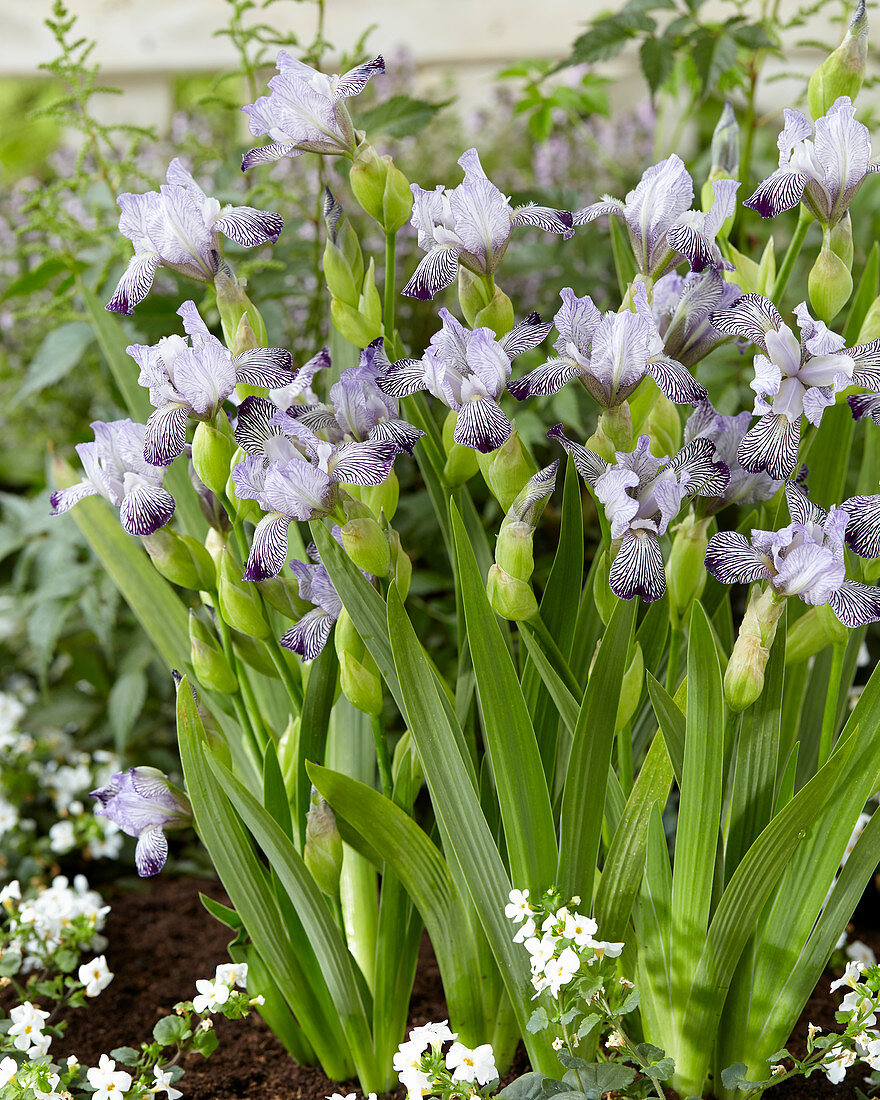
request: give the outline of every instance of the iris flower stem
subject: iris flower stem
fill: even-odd
[[[801,206],[798,221],[790,243],[776,278],[771,298],[777,304],[786,287],[805,240],[806,234],[813,219],[805,207]]]
[[[836,726],[844,658],[846,649],[846,643],[835,643],[832,648],[832,662],[821,730],[817,768],[821,768],[827,761],[831,754],[832,744]]]
[[[386,735],[380,720],[375,717],[371,717],[371,726],[375,748],[377,761],[383,794],[391,800],[393,792],[393,783]]]
[[[385,237],[384,308],[383,317],[384,331],[389,357],[393,359],[397,358],[395,327],[396,284],[396,232],[386,232]]]
[[[234,652],[229,625],[225,621],[219,611],[219,601],[216,591],[211,594],[214,605],[217,609],[214,619],[225,656],[235,674],[240,688],[229,696],[237,719],[245,735],[249,737],[258,762],[262,759],[262,746],[254,726],[251,715],[244,704],[242,694],[242,686],[246,681],[246,674]]]
[[[670,632],[670,646],[668,660],[666,680],[666,691],[670,696],[674,696],[678,683],[678,672],[681,646],[683,638],[683,629],[679,626],[673,626]]]

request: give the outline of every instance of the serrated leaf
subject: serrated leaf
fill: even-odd
[[[549,1024],[549,1017],[544,1007],[540,1007],[533,1012],[526,1025],[526,1030],[531,1034],[545,1029]]]
[[[576,1070],[579,1082],[586,1096],[598,1100],[603,1094],[629,1085],[635,1079],[636,1073],[631,1067],[615,1063],[590,1063],[582,1059],[568,1055],[565,1051],[559,1051],[559,1061],[567,1067]]]
[[[192,1042],[192,1048],[207,1058],[216,1050],[219,1042],[217,1035],[213,1030],[205,1031],[200,1030],[193,1035]]]
[[[705,98],[717,85],[722,76],[737,63],[737,48],[735,40],[725,31],[714,31],[705,33],[692,47],[691,54],[701,82],[701,97]]]
[[[643,41],[640,51],[641,68],[652,96],[655,95],[671,74],[674,66],[674,49],[672,43],[668,38],[649,37]]]
[[[440,110],[452,103],[453,99],[436,102],[432,102],[402,94],[393,96],[374,107],[358,115],[357,120],[358,128],[366,131],[368,135],[383,133],[393,137],[404,137],[418,135]]]
[[[85,350],[95,341],[95,335],[90,325],[81,321],[71,321],[63,324],[51,331],[43,340],[30,363],[22,385],[11,402],[10,408],[16,408],[26,399],[60,381],[79,363]]]

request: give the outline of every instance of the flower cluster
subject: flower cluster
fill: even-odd
[[[34,973],[52,966],[57,957],[76,959],[80,953],[89,950],[102,950],[107,941],[100,933],[109,910],[98,893],[90,888],[85,877],[79,874],[71,884],[65,876],[57,876],[48,886],[23,888],[18,880],[13,880],[0,889],[0,932],[5,965],[16,963],[16,969],[25,974]]]
[[[400,1082],[407,1090],[409,1100],[415,1100],[425,1095],[441,1095],[445,1098],[461,1098],[482,1095],[481,1088],[497,1081],[498,1073],[491,1044],[484,1044],[472,1049],[457,1041],[458,1036],[450,1030],[447,1021],[414,1027],[393,1057],[393,1065]],[[441,1047],[447,1042],[452,1043],[444,1054]]]

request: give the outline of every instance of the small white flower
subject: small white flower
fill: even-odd
[[[552,1041],[551,1045],[554,1050],[558,1051],[563,1049],[564,1043],[561,1038],[557,1037]]]
[[[528,889],[521,891],[516,889],[512,889],[509,894],[509,903],[505,908],[505,916],[517,923],[530,916],[534,911],[528,902],[529,893]]]
[[[166,1071],[162,1070],[158,1065],[154,1065],[153,1070],[156,1083],[150,1091],[156,1093],[164,1090],[168,1100],[177,1100],[183,1095],[181,1091],[174,1089],[171,1083],[172,1074],[170,1070]]]
[[[544,964],[554,956],[558,941],[556,937],[546,934],[540,938],[532,937],[525,941],[524,946],[532,958],[531,964],[533,969],[543,969]]]
[[[604,957],[613,958],[619,957],[625,945],[623,942],[612,942],[591,940],[588,945],[595,953],[600,962]]]
[[[13,1040],[15,1048],[21,1051],[27,1051],[35,1041],[42,1037],[42,1030],[45,1022],[49,1017],[49,1013],[37,1008],[30,1002],[26,1002],[11,1009],[9,1015],[13,1022],[7,1033]]]
[[[432,1077],[416,1065],[412,1065],[397,1072],[400,1083],[406,1088],[410,1098],[419,1098],[432,1087]]]
[[[193,998],[193,1007],[195,1012],[200,1014],[207,1011],[212,1013],[228,1001],[230,994],[230,987],[222,982],[213,982],[207,979],[201,979],[196,981],[197,996]]]
[[[532,917],[528,917],[521,925],[513,937],[513,942],[518,943],[523,943],[534,936],[536,932],[536,926]]]
[[[862,963],[866,967],[873,966],[877,964],[876,956],[871,947],[860,941],[852,941],[846,948],[846,955],[850,960]]]
[[[808,1026],[808,1037],[810,1040],[814,1039],[817,1034],[821,1033],[822,1029],[820,1026],[809,1023]]]
[[[593,937],[598,932],[598,926],[595,920],[585,917],[578,913],[570,913],[565,919],[563,934],[564,938],[572,940],[579,946],[589,946]]]
[[[393,1055],[392,1064],[393,1068],[399,1075],[405,1072],[421,1070],[422,1066],[422,1057],[427,1045],[427,1041],[414,1042],[406,1041],[399,1045],[397,1052]]]
[[[19,880],[13,880],[0,889],[0,904],[8,910],[12,908],[12,902],[21,900],[21,892]]]
[[[846,986],[853,989],[857,988],[861,975],[864,971],[865,967],[860,961],[850,961],[847,964],[843,975],[831,983],[830,988],[831,993],[842,986]]]
[[[29,1059],[34,1060],[47,1054],[52,1042],[52,1036],[41,1033],[32,1038],[32,1042],[30,1047],[27,1052]]]
[[[262,1007],[265,1003],[265,997],[260,994],[253,996],[249,1001],[249,1005],[253,1006]]]
[[[875,1005],[871,997],[865,995],[859,990],[853,990],[845,996],[838,1011],[856,1013],[863,1027],[872,1027],[876,1022],[876,1016],[874,1012]]]
[[[70,820],[63,820],[55,823],[51,826],[48,833],[51,850],[56,853],[63,854],[71,850],[76,844],[75,828]]]
[[[4,1087],[13,1081],[18,1068],[15,1060],[11,1057],[5,1057],[0,1063],[0,1088]]]
[[[222,982],[230,986],[234,985],[242,989],[246,989],[248,970],[247,963],[221,963],[216,966],[214,982]]]
[[[0,796],[0,837],[15,828],[19,821],[19,814],[16,808],[10,803]]]
[[[116,1070],[116,1064],[107,1054],[101,1054],[98,1067],[89,1068],[87,1072],[87,1080],[95,1090],[91,1100],[118,1100],[131,1088],[132,1078],[130,1074],[121,1070]]]
[[[871,1039],[864,1045],[865,1049],[861,1056],[864,1061],[873,1069],[880,1069],[880,1037]]]
[[[839,1084],[844,1078],[846,1073],[846,1069],[854,1063],[856,1059],[854,1052],[845,1049],[838,1057],[822,1066],[826,1076],[829,1081],[834,1084]]]
[[[615,1029],[611,1031],[605,1040],[605,1047],[611,1049],[621,1049],[626,1046],[626,1042],[621,1032]]]
[[[409,1034],[408,1042],[422,1051],[429,1045],[437,1049],[445,1042],[457,1039],[457,1033],[453,1033],[448,1026],[448,1021],[442,1021],[438,1023],[430,1023],[412,1028]]]
[[[544,968],[544,975],[547,980],[550,992],[553,997],[557,997],[560,988],[571,980],[580,966],[580,960],[577,954],[570,948],[565,948],[558,957],[548,961]]]
[[[114,976],[107,966],[105,955],[101,955],[88,962],[81,965],[78,971],[78,977],[85,987],[84,993],[89,997],[96,997],[109,985]]]
[[[446,1067],[451,1071],[453,1080],[472,1082],[476,1080],[478,1084],[485,1085],[498,1078],[491,1044],[483,1044],[472,1050],[455,1041],[446,1056]]]

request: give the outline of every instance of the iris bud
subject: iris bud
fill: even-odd
[[[384,513],[385,518],[390,521],[396,512],[399,499],[399,484],[395,471],[392,469],[385,481],[376,486],[362,486],[346,485],[346,491],[364,503],[373,515],[377,518]]]
[[[487,594],[491,605],[497,614],[511,621],[518,621],[530,618],[538,612],[537,601],[530,585],[510,575],[495,563],[489,570],[487,585]]]
[[[779,597],[769,585],[765,590],[755,589],[749,601],[729,663],[724,675],[724,692],[727,703],[732,711],[739,713],[757,700],[763,690],[766,666],[769,658],[769,653],[784,606],[784,597]]]
[[[527,523],[505,521],[496,539],[495,561],[504,572],[523,582],[529,581],[534,570],[533,545],[533,537],[534,529]]]
[[[216,569],[213,559],[205,547],[191,536],[163,527],[152,534],[144,537],[142,541],[157,571],[166,579],[182,587],[195,590],[210,590],[216,586]]]
[[[619,733],[632,718],[636,711],[641,697],[644,680],[644,660],[641,645],[636,642],[633,655],[622,681],[615,725],[615,733]]]
[[[390,550],[387,537],[375,519],[358,518],[347,521],[340,529],[342,544],[351,560],[361,569],[377,577],[385,577],[388,573],[390,562]]]
[[[808,283],[809,298],[813,311],[818,318],[828,323],[832,322],[851,295],[853,287],[852,277],[845,263],[828,245],[824,244],[809,274]]]
[[[394,164],[390,156],[379,157],[373,147],[364,141],[358,148],[349,176],[349,180],[353,193],[364,210],[389,234],[397,232],[409,219],[413,203],[413,199],[408,180]]]
[[[381,301],[375,283],[375,266],[371,258],[365,275],[356,308],[339,298],[333,297],[331,301],[331,317],[336,328],[343,337],[358,347],[365,347],[383,334]]]
[[[489,327],[498,339],[502,337],[512,329],[514,324],[514,314],[511,299],[497,286],[489,303],[477,312],[474,319],[473,327]]]
[[[829,231],[828,238],[829,247],[843,262],[851,272],[854,252],[853,246],[852,225],[849,210]]]
[[[231,694],[239,688],[237,678],[216,638],[191,610],[189,616],[189,634],[191,646],[191,660],[195,674],[200,684],[207,689],[224,694]]]
[[[306,819],[306,829],[303,859],[316,883],[323,893],[335,899],[339,894],[339,882],[343,859],[342,842],[331,807],[320,795],[313,787]]]
[[[410,732],[407,728],[399,739],[395,747],[391,767],[393,785],[397,786],[399,776],[403,768],[408,768],[411,779],[411,790],[416,793],[424,783],[424,776],[418,755],[415,749]]]
[[[245,293],[246,283],[236,277],[226,263],[222,261],[214,279],[214,284],[217,302],[225,343],[228,348],[233,349],[242,318],[246,316],[253,337],[256,342],[253,346],[264,348],[268,346],[268,337],[265,324],[258,309]]]
[[[651,438],[651,450],[657,457],[675,454],[680,449],[682,434],[681,422],[677,406],[662,393],[658,393],[649,413],[640,430]]]
[[[223,495],[229,480],[232,458],[236,448],[235,440],[226,416],[221,412],[217,417],[218,427],[202,421],[197,425],[192,442],[192,462],[196,473],[205,486],[217,495]]]
[[[794,622],[787,632],[785,661],[787,665],[797,664],[817,654],[828,645],[846,643],[850,631],[836,618],[828,603],[810,608]]]
[[[266,643],[238,631],[232,630],[231,635],[234,653],[241,660],[256,671],[270,678],[278,678],[279,674],[267,650]],[[288,651],[281,651],[286,655]]]
[[[442,432],[443,445],[447,456],[443,472],[444,478],[450,488],[454,488],[463,484],[476,474],[479,467],[477,453],[474,449],[458,444],[454,439],[454,433],[457,421],[457,414],[453,409],[447,416],[444,422]]]
[[[243,580],[228,550],[224,548],[220,558],[218,594],[219,611],[230,627],[257,638],[267,638],[270,633],[270,628],[260,606],[258,591],[253,583]]]
[[[681,621],[685,617],[694,600],[699,599],[705,586],[707,574],[704,564],[708,542],[707,529],[711,519],[698,519],[690,512],[681,524],[677,527],[666,572],[671,606]]]
[[[393,528],[389,528],[388,537],[390,552],[390,574],[397,586],[401,600],[405,601],[409,591],[412,573],[412,561],[402,547],[400,536]]]
[[[520,436],[514,427],[507,439],[499,448],[488,454],[476,453],[477,462],[484,479],[505,513],[509,510],[517,496],[527,482],[537,471],[537,466],[523,444]]]
[[[629,404],[625,401],[619,405],[603,410],[600,414],[596,431],[586,443],[586,447],[609,462],[615,462],[615,451],[631,451],[633,444],[633,427]]]
[[[298,581],[279,576],[256,582],[257,588],[265,601],[284,616],[295,621],[302,617],[312,606],[307,601],[300,599]]]
[[[854,101],[862,85],[866,69],[868,41],[868,27],[865,0],[858,0],[856,9],[846,34],[840,44],[813,73],[808,84],[808,105],[814,119],[824,115],[840,96],[848,96]]]
[[[475,273],[460,264],[458,271],[457,283],[459,303],[466,321],[470,327],[475,327],[477,314],[489,305],[492,299],[493,293],[490,289],[487,277]]]
[[[340,668],[340,684],[342,692],[355,708],[374,717],[379,717],[383,708],[383,693],[381,676],[375,662],[357,631],[347,611],[343,608],[337,620],[334,632],[334,641]]]
[[[300,717],[291,716],[285,729],[276,746],[279,763],[288,795],[293,799],[296,789],[297,767],[297,748],[300,736],[301,724]]]

